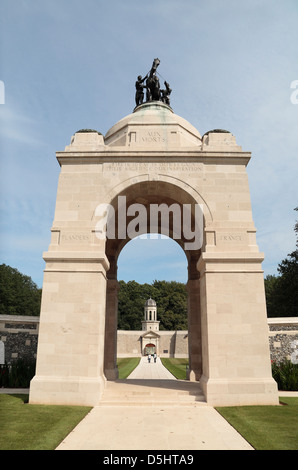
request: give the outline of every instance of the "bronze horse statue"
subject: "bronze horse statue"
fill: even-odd
[[[157,57],[153,62],[149,75],[149,76],[146,81],[146,101],[156,101],[160,100],[160,85],[158,77],[156,75],[157,68],[160,63],[160,61]]]
[[[137,107],[143,103],[144,95],[143,89],[146,88],[146,102],[155,101],[161,101],[170,106],[170,101],[169,96],[172,90],[171,89],[166,81],[164,82],[165,86],[165,90],[160,90],[160,84],[159,79],[157,76],[157,68],[161,61],[157,58],[152,61],[153,63],[150,72],[149,71],[143,79],[141,75],[138,76],[135,84],[136,90],[135,100]],[[143,85],[146,79],[146,86]]]

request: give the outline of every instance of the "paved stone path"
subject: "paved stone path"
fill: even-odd
[[[127,379],[108,382],[101,404],[95,407],[64,440],[56,450],[204,450],[253,450],[251,446],[218,414],[214,408],[207,406],[199,387],[198,383],[178,380],[164,368],[160,360],[149,364],[146,358],[142,358],[140,364]]]
[[[156,360],[156,364],[152,358],[149,364],[147,357],[142,357],[140,362],[138,366],[134,370],[126,380],[137,379],[157,379],[176,380],[176,378],[163,366],[159,356]]]

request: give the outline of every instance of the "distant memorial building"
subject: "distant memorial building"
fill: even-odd
[[[82,129],[74,134],[65,149],[56,153],[60,168],[56,205],[49,248],[43,255],[45,263],[37,354],[36,374],[30,385],[30,403],[83,405],[94,406],[99,404],[108,380],[116,380],[118,376],[117,358],[125,348],[125,335],[117,331],[118,292],[117,263],[122,249],[132,238],[147,233],[159,233],[173,238],[184,250],[188,265],[188,332],[176,334],[168,343],[176,355],[180,340],[187,341],[190,379],[197,382],[209,406],[258,405],[278,405],[277,383],[272,379],[262,264],[264,257],[257,244],[246,168],[252,153],[243,150],[232,133],[223,129],[213,129],[203,135],[188,121],[174,113],[170,105],[171,88],[167,81],[161,87],[158,75],[159,59],[155,59],[149,73],[137,76],[134,110],[114,124],[105,135],[91,129]],[[136,356],[144,352],[150,343],[163,354],[171,354],[169,348],[162,345],[163,332],[150,328],[158,323],[148,305],[145,329],[133,341]],[[174,217],[162,217],[170,210]]]
[[[148,332],[144,335],[142,335],[142,350],[145,355],[149,354],[153,354],[159,352],[159,340],[160,336],[155,332],[159,331],[159,321],[157,321],[157,306],[155,300],[150,298],[146,301],[144,309],[144,315],[145,319],[142,322],[142,330]],[[146,342],[150,340],[150,343]]]
[[[125,357],[144,356],[155,353],[161,357],[188,358],[188,333],[186,330],[172,331],[167,330],[159,331],[159,322],[157,319],[157,305],[155,300],[151,298],[145,302],[144,311],[144,319],[142,322],[142,330],[117,330],[117,357]]]
[[[154,331],[159,331],[159,321],[157,321],[157,306],[155,300],[154,300],[150,298],[146,301],[144,309],[144,321],[142,321],[142,330],[145,331],[151,330]]]
[[[145,319],[142,323],[142,330],[148,332],[144,335],[142,335],[142,348],[143,354],[153,354],[159,351],[159,340],[160,336],[155,332],[159,331],[159,321],[157,321],[157,308],[155,300],[151,299],[146,300],[144,311],[145,315]],[[150,341],[149,343],[146,341]]]

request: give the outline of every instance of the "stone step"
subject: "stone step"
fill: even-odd
[[[158,399],[158,400],[154,398],[150,399],[143,400],[139,399],[135,400],[121,400],[120,398],[117,400],[111,400],[107,399],[101,400],[99,406],[158,406],[202,406],[206,404],[204,397],[200,400],[188,400],[190,401],[180,400]]]
[[[127,390],[119,389],[119,391],[115,389],[111,390],[105,390],[104,394],[106,394],[110,396],[119,396],[119,394],[127,396],[163,396],[161,395],[168,396],[193,396],[202,395],[202,392],[199,391],[195,392],[181,391],[163,390],[159,389],[155,390]]]
[[[155,405],[162,406],[202,405],[206,404],[205,398],[198,384],[185,381],[178,382],[160,381],[150,385],[146,381],[134,383],[129,381],[125,382],[108,382],[100,404],[102,406],[151,406]]]
[[[150,406],[155,407],[189,407],[206,406],[206,403],[202,401],[194,402],[180,402],[158,401],[152,400],[150,403],[149,401],[143,402],[112,402],[108,401],[104,402],[100,402],[97,406],[106,407],[148,407]]]
[[[159,397],[158,399],[155,397],[146,398],[145,400],[140,398],[134,399],[128,399],[119,397],[118,399],[110,399],[107,397],[102,399],[99,406],[135,406],[162,405],[166,406],[167,405],[178,406],[202,405],[206,405],[204,397],[200,397],[201,399],[194,400],[194,399],[189,400],[171,399],[164,397]]]
[[[170,395],[162,394],[152,394],[133,393],[129,394],[104,394],[102,399],[113,400],[115,401],[120,399],[122,400],[131,400],[129,401],[138,400],[153,400],[151,399],[160,400],[167,400],[172,401],[176,400],[185,401],[194,401],[205,398],[200,394],[195,395],[175,394],[168,394]]]

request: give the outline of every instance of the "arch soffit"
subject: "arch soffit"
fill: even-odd
[[[210,223],[213,221],[213,217],[211,211],[207,202],[198,191],[189,184],[182,180],[172,176],[160,174],[159,173],[158,178],[150,178],[150,174],[142,174],[137,176],[132,177],[125,180],[113,187],[111,191],[107,195],[107,203],[111,204],[114,199],[119,195],[124,192],[132,186],[139,183],[148,182],[157,182],[166,183],[176,187],[180,190],[184,191],[190,195],[196,203],[203,205],[205,223]]]
[[[127,190],[133,186],[140,183],[159,182],[168,184],[177,188],[177,190],[184,192],[193,199],[194,202],[203,205],[205,224],[211,223],[213,219],[211,211],[206,201],[197,190],[183,180],[167,175],[159,174],[157,178],[150,178],[150,175],[146,173],[129,178],[114,186],[107,194],[105,203],[111,204],[116,200],[117,196],[123,194]],[[124,247],[131,239],[122,239],[124,240],[119,240],[114,248],[114,252],[115,262],[117,260],[120,253]],[[178,243],[183,251],[188,261],[190,260],[190,253],[184,250],[182,244],[182,240],[175,239],[174,241]],[[110,241],[106,240],[109,246]],[[177,201],[179,203],[184,201]]]

